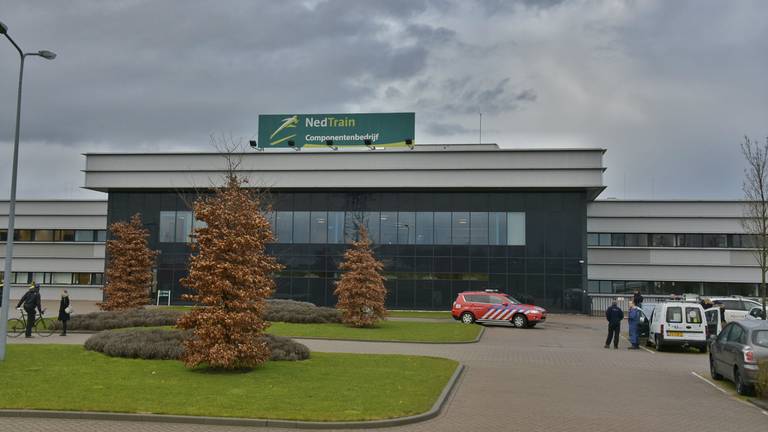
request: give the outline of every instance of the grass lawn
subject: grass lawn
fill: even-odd
[[[381,341],[438,342],[462,342],[474,340],[483,328],[478,325],[466,325],[457,323],[391,321],[385,321],[375,328],[354,328],[339,324],[301,324],[278,322],[273,322],[268,332],[275,335],[297,337],[317,337],[333,339],[347,339]]]
[[[114,358],[69,345],[9,345],[6,362],[0,364],[0,382],[4,383],[0,398],[0,408],[7,408],[144,413],[328,421],[368,420],[406,416],[428,411],[457,367],[457,362],[447,359],[415,356],[312,353],[312,359],[298,362],[269,362],[261,368],[246,373],[229,373],[185,369],[181,362],[165,360],[141,360]]]
[[[449,311],[406,311],[402,310],[400,311],[388,311],[389,317],[416,318],[445,319],[452,319],[451,312]]]

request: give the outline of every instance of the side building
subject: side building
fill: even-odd
[[[19,200],[16,207],[14,258],[12,265],[12,283],[10,297],[12,301],[18,300],[31,283],[40,283],[42,299],[52,301],[59,298],[61,289],[68,288],[72,301],[102,301],[107,212],[107,201],[37,200]],[[7,237],[8,211],[8,201],[0,201],[0,259],[4,260]]]
[[[495,289],[529,299],[555,311],[580,311],[587,280],[586,264],[587,206],[603,189],[603,149],[501,149],[495,145],[417,145],[415,149],[343,150],[277,150],[231,155],[239,159],[238,174],[249,179],[250,185],[269,189],[270,215],[278,241],[269,248],[287,268],[278,275],[277,297],[308,301],[321,305],[335,305],[333,290],[344,249],[355,233],[354,223],[366,223],[387,270],[388,307],[403,309],[448,309],[459,291]],[[186,275],[189,235],[195,223],[190,207],[197,194],[204,194],[224,179],[228,162],[217,153],[169,153],[165,154],[86,154],[85,188],[108,193],[108,222],[124,220],[139,211],[151,233],[150,246],[161,251],[158,261],[157,289],[171,290],[174,301],[179,301],[186,289],[177,282]]]
[[[639,289],[642,293],[660,295],[692,293],[708,296],[725,296],[730,295],[757,296],[760,271],[750,246],[750,236],[745,234],[741,224],[744,212],[744,203],[739,201],[638,201],[600,200],[588,205],[588,246],[589,276],[588,291],[592,294],[627,294]]]

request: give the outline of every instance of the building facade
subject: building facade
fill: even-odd
[[[19,299],[31,283],[40,283],[42,300],[54,300],[59,298],[60,289],[68,289],[72,298],[76,300],[102,301],[107,211],[106,201],[70,201],[62,200],[30,201],[17,201],[16,212],[14,256],[12,268],[12,285],[10,295],[11,300]],[[5,244],[7,240],[8,201],[0,202],[0,257],[5,258]]]
[[[364,223],[371,233],[377,254],[385,264],[390,308],[447,309],[458,292],[474,289],[496,289],[529,299],[553,310],[579,311],[586,282],[586,205],[602,191],[602,149],[530,150],[502,150],[495,146],[417,146],[415,150],[339,151],[275,151],[239,155],[239,175],[249,179],[251,185],[269,190],[269,216],[278,240],[269,248],[287,268],[278,275],[277,296],[327,305],[334,305],[333,286],[345,247],[355,235],[355,223]],[[190,207],[194,199],[222,181],[228,164],[220,154],[87,154],[86,188],[108,192],[108,222],[126,219],[139,211],[151,233],[151,246],[159,250],[157,289],[170,289],[176,302],[187,291],[177,281],[186,275],[190,236],[195,223]]]

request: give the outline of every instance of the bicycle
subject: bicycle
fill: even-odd
[[[27,315],[23,309],[19,309],[20,314],[20,318],[14,318],[9,320],[8,325],[8,336],[13,337],[17,337],[25,333],[27,322]],[[45,310],[43,310],[35,321],[33,327],[33,329],[37,335],[45,337],[51,336],[55,330],[53,323],[48,323],[44,318],[44,314]]]

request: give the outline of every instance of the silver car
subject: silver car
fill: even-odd
[[[735,383],[738,393],[742,395],[753,395],[758,377],[760,363],[768,361],[768,321],[762,320],[743,320],[727,324],[717,336],[710,339],[710,372],[713,379],[718,380],[726,378]]]

